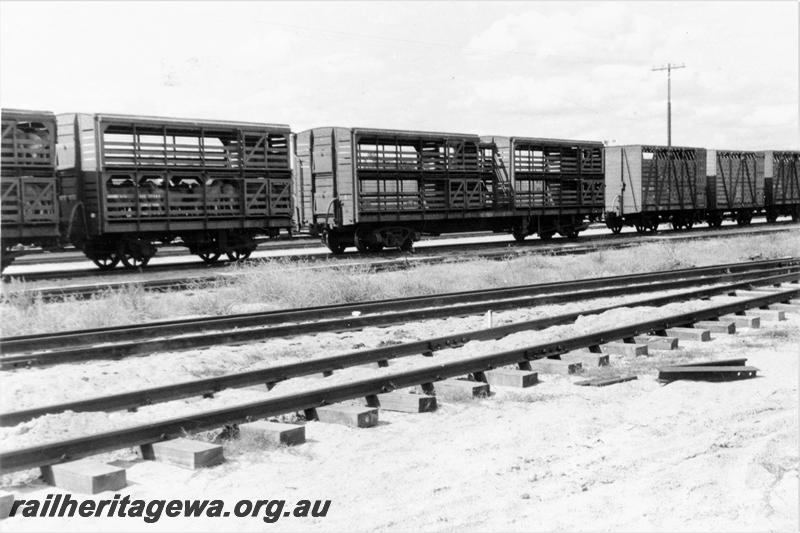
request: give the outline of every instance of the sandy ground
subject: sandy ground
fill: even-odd
[[[710,343],[683,342],[681,350],[637,358],[612,356],[612,364],[621,371],[638,371],[638,381],[598,389],[573,386],[576,377],[540,375],[541,383],[529,389],[496,389],[496,395],[484,400],[444,399],[438,412],[416,415],[382,412],[379,427],[359,430],[313,422],[306,424],[308,443],[294,448],[263,449],[235,443],[226,444],[227,463],[218,467],[194,471],[138,460],[132,449],[105,456],[128,465],[129,487],[120,492],[138,498],[221,498],[231,507],[239,499],[332,499],[327,518],[285,518],[270,526],[257,518],[166,519],[150,526],[137,519],[6,519],[0,525],[3,530],[254,530],[525,530],[796,531],[798,526],[798,359],[800,352],[800,314],[782,323],[765,322],[761,329],[742,329],[735,335],[719,335]],[[324,379],[315,377],[283,383],[269,393],[258,387],[226,392],[211,400],[189,400],[150,407],[135,414],[69,414],[47,417],[0,432],[4,448],[41,442],[67,422],[69,434],[80,434],[183,412],[283,394],[311,386],[405,369],[420,359],[410,358],[393,362],[388,369],[360,368]],[[122,375],[130,388],[149,381],[170,382],[196,373],[198,366],[185,354],[169,354],[169,372],[146,358],[59,367],[65,389],[80,397],[84,391],[106,392]],[[677,382],[664,386],[655,381],[654,367],[674,361],[742,356],[759,369],[760,378],[732,383]],[[439,352],[436,361],[527,345],[575,332],[602,329],[631,318],[676,311],[669,306],[657,309],[626,309],[580,320],[575,325],[510,336],[500,341],[468,343],[463,349]],[[332,349],[410,339],[444,328],[480,327],[481,318],[423,322],[414,326],[296,340],[294,357],[305,358],[306,341]],[[45,391],[40,387],[53,380],[52,369],[10,373],[13,398],[25,405],[41,404]],[[35,480],[35,472],[4,477],[3,488],[30,498],[58,491]],[[255,362],[274,349],[289,360],[293,355],[263,344],[229,349],[241,366]],[[221,354],[207,349],[198,367],[218,371],[211,361]],[[500,320],[521,319],[523,310],[501,315]],[[47,390],[47,403],[58,400]],[[78,389],[81,381],[90,382],[85,390]]]

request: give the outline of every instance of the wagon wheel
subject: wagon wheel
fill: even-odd
[[[132,255],[128,251],[121,253],[121,260],[124,265],[128,268],[135,269],[144,267],[149,263],[150,257],[146,256],[141,258],[137,258]]]
[[[616,221],[608,225],[608,226],[612,233],[615,234],[619,234],[621,231],[623,227],[623,223],[620,221]]]
[[[343,253],[346,247],[346,245],[341,242],[337,235],[333,234],[326,230],[323,233],[323,241],[325,245],[329,248],[334,255],[339,255]]]
[[[685,229],[690,230],[692,229],[694,224],[694,220],[692,219],[688,219],[684,225]]]
[[[354,235],[354,240],[356,248],[360,253],[367,253],[373,251],[371,246],[365,238],[359,236],[357,231],[355,237]]]
[[[242,261],[250,257],[252,250],[244,250],[236,249],[231,251],[226,252],[228,259],[233,262]]]
[[[570,239],[576,239],[578,236],[579,232],[574,228],[568,228],[570,229],[565,229],[560,232],[565,238]]]
[[[3,248],[2,256],[0,259],[0,270],[4,270],[7,267],[12,264],[15,259],[10,250],[6,247]]]
[[[120,260],[116,253],[111,253],[101,257],[95,257],[91,259],[101,270],[110,270],[117,266]]]
[[[647,228],[650,232],[655,233],[658,231],[658,227],[659,225],[658,220],[653,220],[651,221],[650,221]]]
[[[551,240],[554,235],[554,231],[541,231],[540,230],[539,235],[540,240],[547,241]]]
[[[648,230],[648,226],[642,223],[636,223],[635,226],[637,233],[642,234],[646,233]]]
[[[202,252],[197,254],[205,264],[212,264],[216,262],[220,258],[221,254],[220,252]]]
[[[413,248],[413,240],[409,237],[407,237],[402,243],[399,248],[402,251],[407,252],[411,252]]]
[[[380,252],[383,248],[383,243],[375,243],[367,245],[367,251],[370,252]]]
[[[527,234],[521,227],[517,226],[516,226],[512,228],[512,234],[514,238],[517,242],[523,242],[527,236]]]

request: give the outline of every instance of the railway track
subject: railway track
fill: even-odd
[[[156,352],[193,349],[223,344],[237,344],[295,335],[347,330],[395,324],[399,322],[475,314],[490,311],[576,301],[629,294],[673,290],[712,284],[737,282],[744,288],[751,280],[793,275],[800,271],[800,258],[780,259],[631,275],[463,292],[437,295],[279,311],[249,313],[45,334],[0,338],[0,368],[4,369],[100,359],[110,359]]]
[[[9,292],[4,290],[3,296],[7,297],[13,294],[20,297],[50,301],[68,297],[77,298],[89,298],[109,291],[128,290],[139,287],[144,290],[157,291],[180,290],[190,288],[198,288],[224,280],[227,273],[223,271],[216,275],[207,275],[163,279],[107,282],[103,282],[81,285],[64,285],[63,283],[53,287],[40,287]],[[612,235],[602,237],[590,238],[592,242],[570,242],[544,247],[528,248],[524,247],[485,249],[489,245],[485,244],[465,255],[456,256],[458,260],[473,259],[483,259],[498,260],[529,253],[546,253],[552,255],[576,255],[589,253],[611,248],[617,249],[641,244],[642,239]],[[395,270],[427,264],[435,264],[454,260],[453,255],[442,254],[370,259],[362,262],[335,260],[305,267],[311,270],[319,269],[360,267],[372,271]],[[716,234],[724,237],[757,234],[767,231],[790,231],[790,228],[772,227],[758,229],[757,231]],[[691,235],[660,235],[660,240],[691,240],[707,238],[705,234]],[[161,272],[161,266],[158,270],[148,270],[148,272]]]
[[[699,310],[625,324],[612,328],[576,336],[564,336],[548,342],[532,344],[521,348],[420,366],[404,371],[387,372],[379,376],[260,400],[213,410],[189,414],[34,446],[0,452],[0,474],[4,474],[78,459],[106,452],[157,442],[195,432],[215,429],[256,419],[309,410],[344,401],[366,398],[371,402],[381,393],[418,386],[435,394],[437,381],[469,375],[480,381],[486,371],[513,365],[519,368],[530,368],[531,361],[561,355],[577,349],[592,349],[611,341],[629,339],[642,334],[660,335],[670,327],[678,327],[791,300],[800,294],[800,273],[754,279],[747,286],[779,286],[763,293],[743,295],[734,302],[711,305]],[[391,354],[379,349],[323,358],[264,369],[258,376],[259,383],[271,383],[308,373],[329,372],[354,365],[377,361]],[[132,405],[104,396],[86,409],[114,409]],[[542,328],[576,319],[576,314],[527,323],[528,329]],[[509,326],[484,330],[483,338],[499,338],[511,333]],[[5,413],[1,418],[8,424],[35,416],[29,412],[26,418],[19,413]],[[625,305],[662,305],[670,300],[657,298]],[[684,293],[684,298],[706,298],[710,293],[701,290]],[[719,295],[738,290],[736,283],[716,288]],[[401,356],[425,353],[424,346],[416,345],[416,351],[407,348]],[[186,383],[159,388],[163,393],[171,389],[177,394]],[[65,409],[68,404],[49,407],[52,413]],[[242,386],[247,382],[239,381],[225,386]],[[140,397],[137,401],[148,402],[148,397]],[[434,340],[427,340],[428,347],[435,345]],[[162,396],[156,401],[167,401]]]
[[[80,251],[72,246],[67,246],[63,251],[49,252],[38,248],[25,251],[15,260],[14,265],[19,266],[34,264],[46,264],[88,261],[85,255]],[[309,235],[298,235],[291,238],[284,236],[278,239],[260,238],[256,239],[257,246],[256,251],[266,251],[276,249],[297,249],[318,248],[322,246],[319,237],[313,237]],[[179,246],[167,245],[159,248],[158,257],[195,257],[188,254],[186,249]],[[485,231],[443,236],[431,236],[423,238],[424,242],[434,241],[444,239],[480,237],[491,234]],[[592,227],[599,228],[605,228],[605,224],[593,224]]]
[[[588,235],[576,240],[565,240],[558,242],[527,240],[521,243],[505,240],[501,241],[440,244],[418,247],[415,254],[396,252],[383,252],[376,258],[353,252],[338,256],[325,252],[283,255],[274,257],[255,257],[242,261],[246,264],[256,264],[266,259],[279,259],[289,261],[325,261],[328,268],[366,264],[383,265],[377,268],[402,268],[417,261],[440,262],[455,258],[463,258],[466,250],[468,258],[499,258],[517,254],[540,253],[557,255],[564,254],[581,254],[608,248],[627,247],[648,242],[688,241],[710,238],[747,236],[800,230],[800,224],[789,222],[745,227],[731,226],[710,230],[696,230],[689,232],[665,232],[653,235],[617,234],[606,233],[598,235]],[[109,271],[101,271],[94,267],[78,270],[8,273],[3,275],[4,280],[36,281],[137,274],[141,272],[152,274],[175,271],[198,270],[205,271],[223,269],[231,263],[223,262],[203,266],[197,262],[174,263],[151,265],[143,270],[114,269]]]

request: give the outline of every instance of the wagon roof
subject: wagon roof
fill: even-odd
[[[402,130],[356,127],[316,127],[305,131],[313,131],[332,128],[335,129],[344,129],[359,134],[384,135],[403,137],[417,137],[440,138],[461,138],[479,141],[480,137],[476,134],[459,133],[449,132],[439,132],[412,130]]]
[[[800,154],[800,150],[792,149],[766,149],[761,151],[765,153],[769,152],[775,154]]]
[[[11,118],[20,119],[20,118],[29,120],[34,119],[44,119],[54,121],[55,119],[55,115],[52,111],[30,110],[7,108],[2,108],[1,112],[4,119]]]
[[[713,151],[719,153],[745,154],[755,154],[764,153],[764,150],[750,150],[734,149],[712,148],[708,148],[709,151]]]
[[[683,146],[679,146],[675,145],[671,146],[652,144],[629,144],[625,145],[611,145],[606,148],[632,148],[655,149],[665,149],[669,148],[673,149],[690,150],[705,150],[705,148],[699,147]]]
[[[516,142],[525,142],[536,143],[546,145],[557,145],[574,144],[593,145],[604,146],[601,141],[580,140],[572,139],[547,138],[539,137],[514,136],[498,135],[489,135],[487,136],[481,136],[482,139],[509,139]]]
[[[75,114],[89,115],[102,122],[121,122],[160,126],[162,125],[194,128],[201,127],[226,128],[251,128],[280,130],[290,132],[290,127],[286,124],[263,123],[236,121],[180,118],[103,113],[77,113]],[[72,112],[67,114],[59,114],[59,116],[73,114]]]

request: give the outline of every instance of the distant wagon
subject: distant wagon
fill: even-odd
[[[55,172],[56,118],[52,112],[9,109],[2,109],[2,167],[0,173],[0,186],[2,190],[0,229],[3,250],[2,261],[3,268],[12,262],[14,254],[11,248],[17,245],[38,245],[44,247],[53,247],[59,244],[59,226],[57,182]]]
[[[291,229],[291,134],[288,126],[282,125],[100,114],[65,114],[58,116],[59,175],[64,200],[61,217],[68,238],[101,268],[111,268],[121,261],[128,267],[145,265],[156,252],[155,242],[170,242],[177,239],[207,262],[215,262],[223,253],[232,259],[247,257],[256,246],[255,237],[260,234],[276,235],[280,229]]]
[[[741,225],[749,224],[753,216],[764,209],[764,154],[759,152],[723,150],[707,150],[707,191],[706,220],[711,227],[719,227],[724,218],[731,218]]]
[[[294,177],[298,226],[320,236],[333,253],[342,253],[347,246],[354,246],[361,251],[377,251],[385,247],[409,250],[420,235],[479,230],[509,231],[514,223],[513,201],[507,175],[497,165],[494,144],[482,142],[478,135],[329,127],[304,131],[297,135],[297,155],[299,163]]]
[[[779,215],[791,216],[794,221],[800,220],[800,151],[765,151],[764,155],[765,159],[765,202],[768,221],[774,222]]]
[[[599,142],[535,138],[490,136],[483,137],[483,141],[494,143],[505,167],[510,177],[518,223],[513,228],[514,237],[520,241],[532,233],[537,233],[543,239],[549,239],[557,232],[568,237],[575,237],[588,226],[587,221],[601,218],[604,206],[603,195],[603,144]]]
[[[688,228],[705,217],[706,201],[706,149],[697,148],[636,145],[605,147],[605,210],[606,224],[616,234],[626,225],[634,226],[639,233],[656,231],[660,222],[670,222],[675,229]]]

